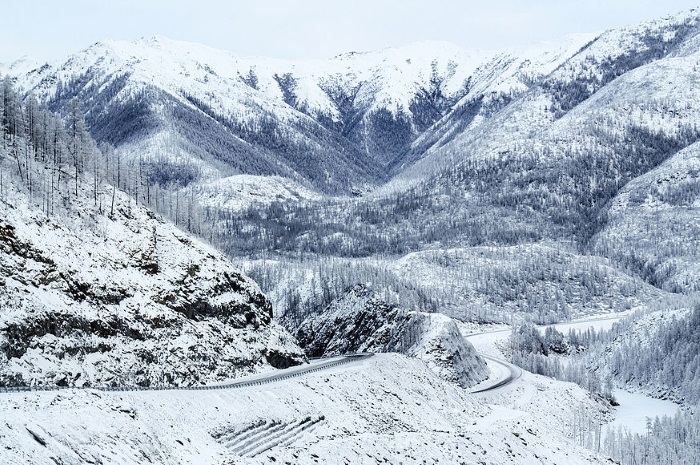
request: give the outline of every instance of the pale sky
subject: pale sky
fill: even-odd
[[[146,36],[161,35],[173,39],[200,43],[246,56],[259,55],[280,58],[327,58],[344,52],[371,50],[404,45],[423,40],[446,40],[463,47],[488,49],[524,45],[535,41],[556,39],[570,33],[599,31],[665,16],[698,6],[700,0],[486,0],[478,2],[469,0],[256,0],[237,1],[191,0],[0,0],[0,9],[3,19],[0,29],[0,62],[10,62],[24,55],[44,61],[62,59],[102,39],[134,40]]]

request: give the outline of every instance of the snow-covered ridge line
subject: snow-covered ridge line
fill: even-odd
[[[219,178],[243,174],[287,177],[312,190],[331,194],[354,195],[384,183],[392,165],[403,165],[402,159],[416,138],[449,112],[461,98],[491,100],[523,93],[595,37],[578,35],[554,42],[509,49],[482,51],[439,42],[424,42],[370,52],[346,54],[324,60],[283,60],[261,57],[243,57],[227,51],[161,37],[144,38],[133,42],[107,40],[96,43],[58,63],[34,67],[18,65],[6,71],[22,90],[61,112],[75,96],[83,103],[86,120],[96,140],[116,145],[123,160],[144,160],[162,176],[176,176],[182,186],[196,180],[206,185]],[[115,123],[121,118],[137,124]]]
[[[119,392],[153,390],[157,391],[174,390],[202,390],[225,389],[236,389],[261,385],[293,378],[365,359],[374,355],[374,353],[358,353],[354,354],[317,359],[315,362],[303,367],[294,367],[282,370],[277,373],[267,374],[261,377],[256,376],[248,377],[254,379],[245,379],[229,383],[197,386],[170,386],[166,385],[148,386],[57,386],[28,386],[0,387],[0,393],[5,393],[39,391],[55,391],[77,389]]]

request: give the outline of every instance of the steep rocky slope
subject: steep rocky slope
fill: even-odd
[[[50,218],[5,182],[0,209],[0,385],[195,385],[239,376],[243,374],[302,363],[305,357],[288,333],[272,321],[272,307],[255,283],[241,273],[218,252],[160,219],[122,193],[116,192],[114,211],[84,196],[63,199],[70,205],[58,208]]]
[[[381,300],[378,295],[363,285],[357,285],[350,289],[342,296],[334,301],[321,313],[307,318],[299,327],[296,333],[297,339],[308,355],[313,357],[359,352],[399,352],[425,361],[431,369],[445,379],[454,382],[463,387],[470,387],[488,377],[489,373],[484,361],[476,352],[469,342],[463,338],[455,322],[446,316],[406,310],[397,305],[389,304]]]

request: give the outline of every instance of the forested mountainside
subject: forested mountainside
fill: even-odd
[[[21,87],[60,112],[74,96],[82,101],[87,122],[96,141],[113,143],[131,157],[142,157],[155,183],[185,185],[191,182],[238,174],[281,175],[326,192],[344,193],[361,192],[386,180],[391,167],[399,165],[414,141],[465,96],[478,94],[496,100],[522,92],[555,68],[593,37],[575,35],[561,43],[542,44],[520,50],[485,52],[464,50],[446,43],[419,43],[408,47],[365,53],[350,53],[327,60],[297,62],[241,57],[226,52],[155,36],[131,43],[108,41],[97,43],[60,64],[42,66],[17,76]],[[17,74],[28,66],[16,64],[5,71]]]
[[[538,306],[539,322],[568,317],[586,295],[600,296],[606,309],[636,305],[659,293],[638,281],[674,293],[696,289],[693,187],[694,144],[700,134],[696,122],[700,99],[697,83],[699,14],[693,10],[667,18],[600,34],[572,36],[558,42],[505,51],[470,51],[442,43],[421,43],[398,49],[340,55],[332,59],[297,62],[236,56],[230,53],[156,37],[131,43],[102,41],[58,64],[33,68],[23,61],[5,68],[25,93],[67,115],[76,99],[95,139],[116,146],[110,162],[124,173],[117,186],[235,257],[395,257],[447,248],[482,253],[496,257],[523,257],[544,275],[523,281],[521,272],[480,272],[473,287],[490,312],[502,302],[528,314]],[[466,314],[464,301],[456,301],[434,286],[428,300],[440,301],[441,311]],[[625,299],[607,299],[608,276],[620,275]],[[651,179],[673,169],[683,186],[665,188]],[[561,279],[570,263],[587,263],[571,273],[584,287],[583,294]],[[459,259],[453,276],[473,275]],[[687,247],[672,244],[677,233],[686,238]],[[657,190],[665,196],[664,205],[651,200]],[[555,303],[541,297],[552,292],[558,296]],[[490,285],[517,281],[517,286]]]
[[[235,257],[272,258],[252,265],[258,277],[278,277],[262,285],[275,296],[289,329],[370,276],[375,290],[392,294],[390,301],[405,299],[396,289],[407,290],[418,310],[439,311],[458,318],[506,321],[515,313],[550,322],[603,310],[617,310],[642,305],[667,293],[697,290],[695,176],[697,129],[700,14],[693,10],[667,18],[600,34],[573,36],[559,42],[508,51],[475,52],[440,43],[422,43],[399,49],[347,54],[328,60],[296,62],[246,57],[157,37],[131,43],[102,41],[58,64],[33,68],[25,62],[2,68],[25,93],[28,107],[44,104],[65,115],[82,114],[92,135],[98,140],[117,187]],[[310,265],[317,280],[305,296],[288,283],[302,280],[274,270],[280,263],[296,270]],[[403,270],[410,265],[445,278],[436,282]],[[329,257],[342,258],[340,266],[317,266]],[[20,171],[31,163],[11,153]],[[359,274],[350,268],[362,257]]]
[[[527,90],[492,111],[479,108],[472,121],[461,114],[447,115],[424,134],[442,131],[450,118],[466,123],[422,153],[417,162],[406,167],[385,186],[361,198],[349,200],[336,198],[289,204],[282,202],[235,212],[207,212],[222,246],[231,254],[263,255],[273,252],[295,255],[300,252],[344,257],[400,256],[418,251],[449,248],[497,247],[506,255],[515,248],[549,250],[542,243],[574,256],[603,255],[612,268],[670,292],[690,292],[698,289],[695,253],[697,213],[694,190],[698,106],[698,13],[693,11],[670,18],[604,33]],[[550,271],[561,255],[542,253],[536,261]],[[568,283],[553,279],[563,296]],[[503,286],[490,286],[491,292],[503,292]],[[588,274],[587,282],[596,282],[595,274]],[[492,282],[498,282],[503,273],[495,273]]]
[[[196,385],[228,379],[251,373],[299,364],[307,360],[292,337],[273,320],[271,304],[255,283],[240,272],[220,253],[160,218],[116,187],[121,171],[113,171],[109,160],[110,150],[100,151],[87,133],[76,106],[65,122],[37,106],[33,99],[23,104],[6,79],[2,88],[2,145],[0,149],[0,364],[0,386],[173,386]]]

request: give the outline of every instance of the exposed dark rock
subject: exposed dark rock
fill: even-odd
[[[285,367],[305,362],[306,358],[293,339],[273,321],[271,304],[255,283],[234,269],[224,257],[212,249],[190,238],[141,207],[127,206],[130,201],[119,192],[114,217],[102,216],[91,201],[73,200],[75,210],[62,213],[80,220],[60,224],[61,217],[43,218],[43,224],[25,222],[28,215],[42,217],[40,212],[26,213],[0,203],[0,217],[7,218],[0,226],[0,338],[0,386],[43,385],[119,386],[194,385],[229,379],[258,371],[266,366]],[[95,228],[71,230],[86,218],[99,224]]]
[[[312,316],[303,321],[296,331],[297,341],[310,357],[315,357],[362,352],[397,352],[423,359],[442,377],[463,387],[470,387],[488,376],[488,371],[483,360],[462,336],[454,321],[443,315],[408,311],[395,304],[386,303],[364,285],[356,285],[330,304],[321,314]]]

